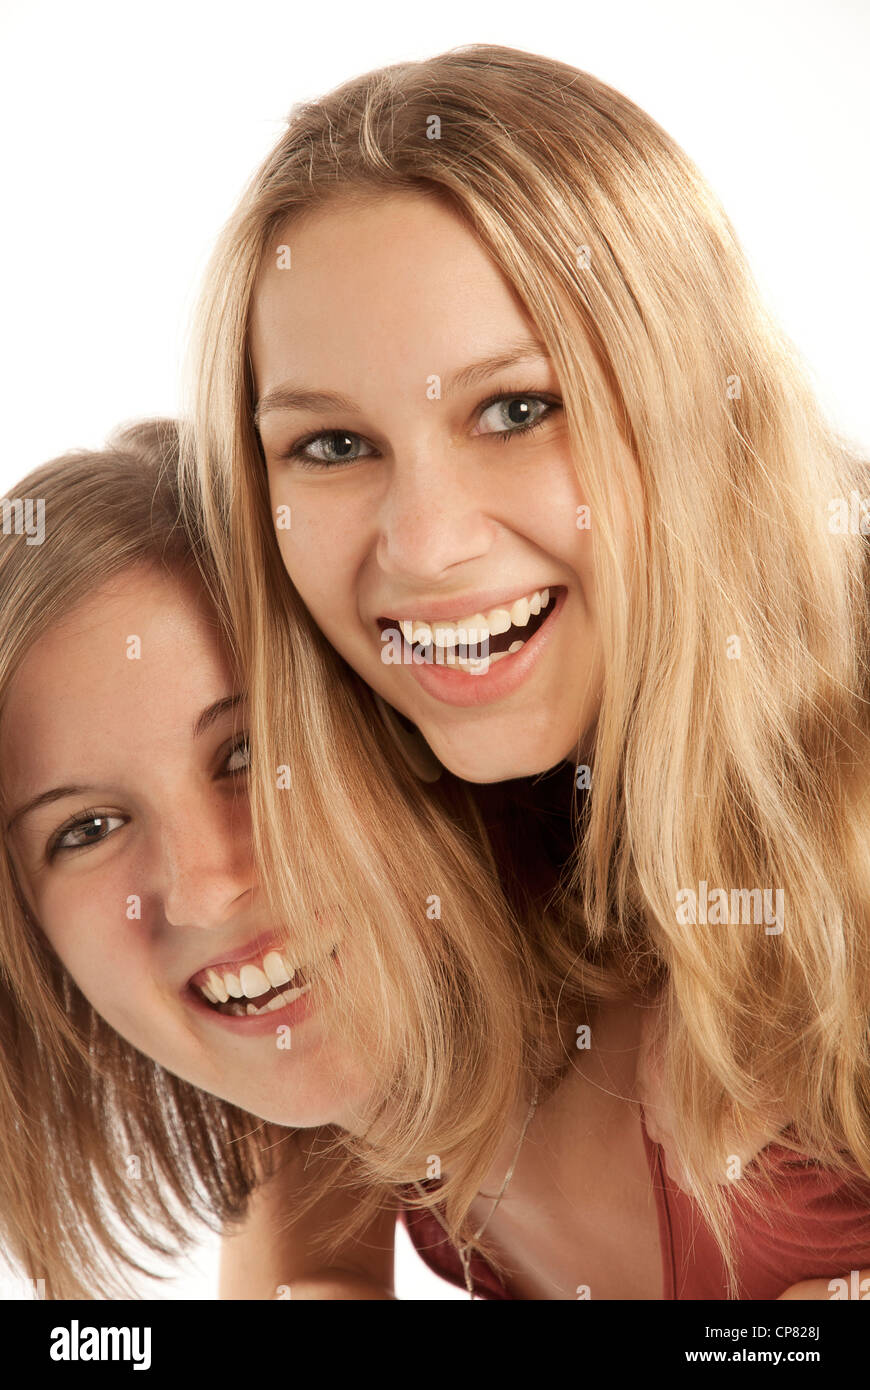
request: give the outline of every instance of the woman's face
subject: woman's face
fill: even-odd
[[[288,980],[290,962],[261,899],[253,866],[246,778],[245,713],[209,608],[195,582],[148,568],[136,568],[95,593],[34,644],[15,677],[0,722],[0,761],[11,828],[6,832],[16,871],[33,914],[61,961],[96,1011],[128,1042],[181,1078],[273,1123],[304,1127],[333,1122],[353,1130],[355,1107],[368,1099],[370,1086],[349,1049],[327,1034],[313,970],[311,988],[292,1003],[248,1013],[304,985],[305,975]],[[329,953],[336,937],[324,938],[320,970],[337,968]],[[225,1006],[213,1006],[197,987],[201,983]]]
[[[598,715],[603,665],[594,593],[590,530],[581,525],[586,498],[575,471],[555,372],[514,292],[460,219],[438,201],[402,193],[359,208],[333,205],[289,227],[275,256],[263,266],[253,304],[250,344],[258,404],[257,421],[267,464],[276,535],[291,579],[325,636],[370,686],[417,725],[441,761],[460,777],[480,783],[531,775],[575,756]],[[614,451],[625,449],[614,428]]]

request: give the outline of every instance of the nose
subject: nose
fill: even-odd
[[[250,817],[244,798],[216,794],[213,785],[207,793],[176,803],[161,827],[159,874],[165,920],[175,927],[207,929],[225,926],[249,903],[256,884],[253,863]]]
[[[431,584],[455,568],[486,555],[494,542],[497,524],[487,513],[487,498],[481,495],[479,481],[464,477],[459,458],[451,456],[450,447],[398,453],[380,509],[377,557],[382,572],[412,584]]]

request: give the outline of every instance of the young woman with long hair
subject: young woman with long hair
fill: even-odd
[[[366,1064],[382,1081],[382,1103],[349,1145],[378,1185],[402,1192],[410,1228],[439,1246],[440,1268],[495,1297],[772,1297],[797,1279],[839,1274],[841,1259],[870,1264],[870,1188],[867,546],[861,529],[842,524],[844,501],[868,490],[866,464],[824,421],[793,350],[767,314],[726,215],[683,151],[628,98],[566,64],[504,47],[477,45],[366,74],[296,109],[221,236],[207,275],[194,356],[197,378],[181,461],[186,492],[202,513],[251,692],[253,826],[272,912],[311,951],[321,911],[354,924],[344,945],[368,965],[355,992],[336,982],[349,1026],[380,1025]],[[495,856],[512,911],[493,926],[488,902],[464,891],[425,828],[447,776],[464,780],[515,860]]]

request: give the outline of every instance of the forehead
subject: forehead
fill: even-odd
[[[73,761],[84,772],[89,763],[97,764],[112,746],[133,748],[175,716],[187,718],[188,706],[198,711],[205,694],[228,681],[227,661],[213,613],[195,580],[148,567],[126,572],[98,589],[39,637],[14,675],[0,719],[0,751],[4,767],[4,782],[19,776],[52,775],[55,763]]]
[[[280,384],[280,376],[303,362],[323,375],[333,364],[351,359],[378,375],[388,355],[399,365],[411,357],[416,372],[418,357],[428,358],[431,370],[438,371],[448,354],[451,362],[468,353],[497,349],[499,336],[529,324],[518,295],[460,216],[439,199],[406,192],[361,202],[339,199],[284,225],[264,255],[253,298],[250,325],[251,354],[260,391]]]

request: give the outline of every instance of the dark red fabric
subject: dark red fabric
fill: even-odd
[[[870,1268],[870,1181],[862,1178],[852,1185],[847,1175],[835,1173],[778,1145],[769,1145],[746,1170],[762,1166],[776,1179],[764,1212],[754,1216],[739,1203],[734,1206],[736,1269],[740,1299],[773,1300],[795,1283],[812,1278],[849,1278],[851,1271]],[[665,1300],[725,1300],[728,1296],[724,1262],[695,1202],[668,1178],[662,1148],[650,1139],[641,1118],[642,1131],[657,1205]],[[404,1208],[400,1213],[417,1252],[433,1271],[454,1285],[465,1288],[461,1264],[437,1219],[429,1212]],[[471,1265],[475,1296],[491,1300],[511,1300],[511,1296],[485,1261],[475,1256]],[[421,1184],[432,1190],[437,1184]]]

